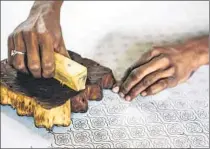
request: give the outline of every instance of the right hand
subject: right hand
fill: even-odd
[[[8,60],[11,65],[16,69],[24,73],[30,73],[36,78],[44,77],[45,78],[50,78],[54,76],[55,66],[54,55],[54,51],[59,53],[67,57],[69,57],[68,53],[65,47],[60,24],[60,10],[58,10],[49,6],[45,6],[42,8],[32,10],[28,18],[18,26],[8,38]],[[14,50],[26,53],[24,54],[16,54],[11,57],[11,52]]]

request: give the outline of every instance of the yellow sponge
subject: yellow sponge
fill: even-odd
[[[60,54],[56,53],[55,54],[55,74],[54,78],[61,82],[61,83],[66,85],[72,89],[76,91],[79,91],[85,89],[86,80],[87,78],[87,68],[80,64]]]

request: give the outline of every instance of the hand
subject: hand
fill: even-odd
[[[141,93],[142,96],[151,95],[155,94],[167,88],[176,86],[176,85],[186,81],[201,64],[203,64],[204,58],[201,61],[201,56],[203,56],[202,47],[196,46],[178,46],[174,47],[156,47],[150,51],[146,53],[133,65],[127,70],[121,82],[118,83],[113,89],[114,92],[119,92],[120,96],[125,98],[128,102],[134,98]],[[208,52],[204,54],[206,59]]]
[[[34,77],[38,78],[42,77],[47,78],[53,77],[55,68],[54,55],[54,51],[59,53],[69,58],[69,56],[65,47],[60,24],[60,8],[56,7],[55,2],[49,2],[36,2],[35,3],[28,18],[15,29],[8,39],[8,55],[9,63],[16,69],[24,73],[31,73]],[[24,54],[17,54],[11,57],[11,52],[14,50],[26,53]]]

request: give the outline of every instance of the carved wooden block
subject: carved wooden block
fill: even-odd
[[[54,125],[63,126],[69,126],[71,123],[71,112],[86,112],[88,109],[88,100],[100,100],[103,98],[102,89],[110,89],[113,85],[115,81],[112,72],[109,68],[102,66],[94,61],[86,58],[83,58],[79,55],[73,52],[69,51],[71,58],[75,61],[87,67],[88,71],[86,86],[84,90],[77,92],[71,89],[66,86],[61,85],[60,82],[54,79],[43,79],[45,78],[38,79],[34,78],[30,75],[23,74],[18,72],[9,65],[6,60],[1,61],[1,98],[0,103],[3,105],[10,105],[16,110],[18,115],[25,116],[34,116],[35,127],[44,127],[50,130]]]

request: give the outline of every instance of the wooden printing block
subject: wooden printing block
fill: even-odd
[[[109,68],[102,66],[96,62],[87,58],[83,58],[79,55],[73,52],[69,51],[71,58],[75,61],[87,67],[88,71],[86,86],[84,90],[77,92],[60,83],[60,82],[52,78],[50,79],[46,79],[42,78],[38,79],[34,78],[30,75],[23,74],[17,71],[10,66],[6,60],[1,61],[1,99],[0,101],[1,105],[10,105],[16,110],[18,115],[23,116],[34,116],[35,127],[44,127],[50,130],[54,125],[61,126],[69,126],[71,123],[71,112],[86,112],[88,109],[88,100],[100,100],[103,98],[102,89],[110,89],[113,85],[115,81],[112,72]]]

